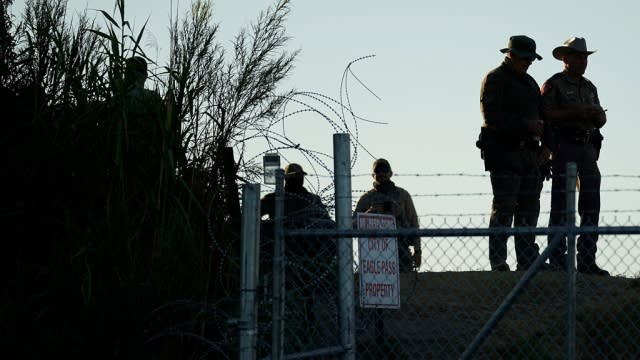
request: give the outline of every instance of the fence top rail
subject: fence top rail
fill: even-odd
[[[400,229],[366,229],[284,229],[283,234],[286,236],[314,236],[345,237],[398,237],[409,236],[432,237],[449,237],[488,236],[494,234],[508,235],[523,234],[548,235],[558,233],[589,234],[612,235],[640,235],[640,226],[587,226],[579,227],[554,226],[550,227],[514,227],[472,228],[430,228],[408,229],[404,228]]]

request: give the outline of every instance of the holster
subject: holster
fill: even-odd
[[[496,141],[492,130],[486,127],[482,127],[477,141],[476,142],[476,147],[480,148],[480,153],[481,157],[484,161],[485,171],[491,171],[496,169],[499,163],[498,152],[498,145]]]
[[[548,180],[551,178],[552,174],[552,161],[547,161],[546,163],[539,165],[539,169],[542,177],[543,179]],[[542,152],[542,147],[540,147],[538,151],[538,155],[540,155],[541,150]]]
[[[602,145],[603,140],[604,138],[599,129],[596,129],[591,136],[591,141],[594,146],[596,150],[597,156],[599,159],[600,152]]]
[[[587,144],[592,144],[596,151],[598,158],[599,156],[602,144],[604,138],[598,128],[592,131],[586,131],[579,129],[554,129],[554,142],[557,148],[557,144],[561,143],[578,144],[582,145]]]

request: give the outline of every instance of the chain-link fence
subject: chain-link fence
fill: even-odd
[[[352,229],[350,211],[340,210],[340,195],[336,184],[336,222],[318,222],[308,218],[296,223],[286,218],[260,224],[258,280],[253,289],[244,285],[243,289],[255,294],[255,330],[243,333],[255,340],[242,342],[256,358],[396,358],[400,359],[497,358],[640,358],[640,308],[639,249],[636,242],[640,237],[640,227],[625,223],[600,221],[599,226],[576,227],[572,216],[566,225],[551,227],[488,228],[486,223],[460,222],[436,224],[432,221],[419,229],[394,229],[380,230]],[[505,235],[534,234],[541,254],[527,271],[490,272],[487,237],[492,233]],[[365,263],[358,245],[360,239],[402,238],[408,236],[421,236],[422,266],[416,271],[401,273],[388,263],[398,262],[395,255]],[[610,271],[610,277],[577,272],[575,266],[575,247],[576,235],[599,234],[597,260],[599,266]],[[553,246],[546,246],[549,235],[559,243],[565,236],[569,244],[569,267],[551,272],[545,263]],[[397,291],[399,308],[372,305],[363,298],[394,296]],[[379,284],[368,284],[364,279],[370,272],[383,277]],[[575,213],[575,208],[569,207],[568,213]],[[509,255],[514,252],[510,240]],[[511,254],[508,261],[516,262]]]
[[[564,271],[539,271],[534,266],[527,272],[520,271],[504,272],[480,271],[473,265],[481,261],[468,257],[479,252],[469,251],[448,258],[456,270],[446,271],[424,271],[399,274],[400,309],[364,308],[355,302],[355,355],[360,358],[439,359],[462,358],[567,358],[570,350],[580,359],[637,358],[640,354],[640,343],[636,340],[640,334],[640,282],[638,278],[619,275],[610,277],[583,274],[571,275]],[[360,299],[361,285],[358,278],[364,272],[356,257],[354,263],[353,282],[347,285],[336,282],[335,254],[316,252],[317,247],[329,233],[297,231],[289,240],[303,242],[308,252],[297,259],[286,260],[285,328],[283,334],[285,358],[337,358],[343,354],[339,330],[342,325],[338,303],[340,287],[350,286],[356,299]],[[422,230],[414,232],[378,232],[376,236],[417,234],[423,236],[423,258],[435,257],[438,252],[452,254],[456,243],[464,243],[469,248],[487,248],[486,237],[473,237],[483,229],[449,229],[438,231]],[[598,261],[602,267],[610,269],[616,264],[625,264],[632,273],[638,265],[633,251],[628,251],[640,232],[639,227],[601,227],[603,248],[619,249],[614,257],[600,256]],[[261,305],[259,350],[263,356],[270,356],[271,314],[272,299],[269,295],[269,270],[263,272],[265,284]],[[521,229],[544,235],[548,229]],[[333,234],[336,238],[350,234],[345,231]],[[323,256],[324,261],[312,262],[318,255]],[[307,258],[307,264],[301,264],[300,258]],[[569,310],[575,314],[571,320]]]

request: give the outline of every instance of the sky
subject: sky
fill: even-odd
[[[605,138],[599,164],[602,175],[602,225],[638,225],[640,221],[640,165],[637,160],[640,111],[637,101],[640,74],[636,71],[640,52],[638,45],[640,2],[629,0],[610,2],[587,0],[521,2],[494,0],[453,0],[449,1],[399,0],[394,2],[374,0],[293,0],[286,24],[290,50],[301,49],[293,71],[281,87],[320,93],[337,100],[347,98],[340,90],[343,71],[351,61],[369,55],[375,55],[352,65],[352,70],[373,95],[352,77],[348,79],[349,101],[358,116],[384,124],[357,122],[358,140],[364,147],[359,148],[352,171],[354,200],[371,187],[371,165],[374,156],[389,159],[395,174],[393,180],[412,194],[422,226],[448,226],[438,214],[451,214],[459,223],[486,227],[491,200],[490,184],[475,144],[482,120],[479,103],[480,84],[485,74],[500,64],[504,56],[498,50],[506,47],[509,36],[523,34],[533,37],[544,60],[533,63],[528,72],[541,85],[553,74],[562,70],[562,63],[552,57],[551,51],[572,36],[585,37],[589,49],[598,50],[590,58],[585,76],[597,86],[602,106],[608,109],[608,121],[602,132]],[[168,53],[168,28],[172,5],[183,16],[189,2],[174,0],[127,0],[126,10],[136,31],[149,19],[145,43],[147,55],[161,59]],[[220,24],[219,42],[229,47],[234,35],[255,20],[261,11],[274,4],[276,0],[216,0],[214,4],[214,20]],[[334,130],[325,119],[308,113],[292,117],[286,123],[287,135],[303,147],[332,155]],[[283,163],[300,162],[309,173],[319,172],[320,177],[310,176],[307,182],[311,189],[322,189],[331,178],[295,151],[282,152]],[[96,7],[111,12],[114,0],[69,0],[68,6],[73,12]],[[544,183],[539,226],[546,226],[548,219],[550,182]],[[267,150],[262,143],[250,148],[256,155]],[[25,0],[15,0],[13,13],[19,13]],[[355,132],[355,123],[349,122],[350,130]],[[330,166],[333,160],[323,158]]]

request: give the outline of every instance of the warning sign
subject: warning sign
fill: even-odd
[[[359,237],[359,243],[360,295],[360,306],[366,308],[400,308],[400,289],[398,259],[397,239],[390,237],[371,238]],[[363,213],[356,213],[357,229],[396,229],[394,215]]]

